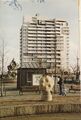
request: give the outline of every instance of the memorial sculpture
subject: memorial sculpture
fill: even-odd
[[[54,86],[54,80],[52,76],[50,75],[43,75],[40,80],[40,84],[41,96],[41,100],[46,101],[52,101],[53,97],[52,99],[53,96]]]
[[[7,66],[8,70],[8,79],[15,80],[17,76],[17,70],[18,66],[14,59],[12,59],[11,63]]]

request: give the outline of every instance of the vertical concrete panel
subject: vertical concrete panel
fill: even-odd
[[[0,107],[0,117],[1,117],[14,116],[14,107]]]

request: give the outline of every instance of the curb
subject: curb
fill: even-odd
[[[3,117],[19,116],[23,115],[42,114],[57,113],[81,113],[81,104],[42,104],[36,105],[38,104],[35,104],[31,105],[27,105],[23,106],[25,105],[10,106],[6,106],[0,107],[0,118]]]

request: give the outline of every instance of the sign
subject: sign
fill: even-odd
[[[33,85],[39,85],[39,82],[42,76],[42,74],[33,74]]]

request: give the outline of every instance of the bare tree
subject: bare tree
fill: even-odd
[[[43,3],[41,2],[45,2],[45,0],[36,0],[38,2]],[[34,1],[36,1],[34,0],[32,0]]]
[[[7,57],[8,59],[7,55],[6,46],[4,38],[0,36],[0,40],[1,38],[0,43],[0,81],[1,85],[0,83],[1,87],[1,96],[3,96],[5,87],[4,80],[5,69],[6,67],[5,66],[7,63]]]
[[[9,5],[9,6],[14,8],[15,9],[22,10],[22,6],[19,2],[19,0],[4,0],[6,1],[1,1],[0,4],[2,3],[5,4]]]
[[[9,5],[9,6],[19,10],[22,10],[22,4],[20,4],[19,0],[6,0],[2,3],[5,4]],[[29,1],[35,2],[42,3],[46,1],[47,0],[31,0]],[[1,3],[3,1],[0,1],[0,5]]]

